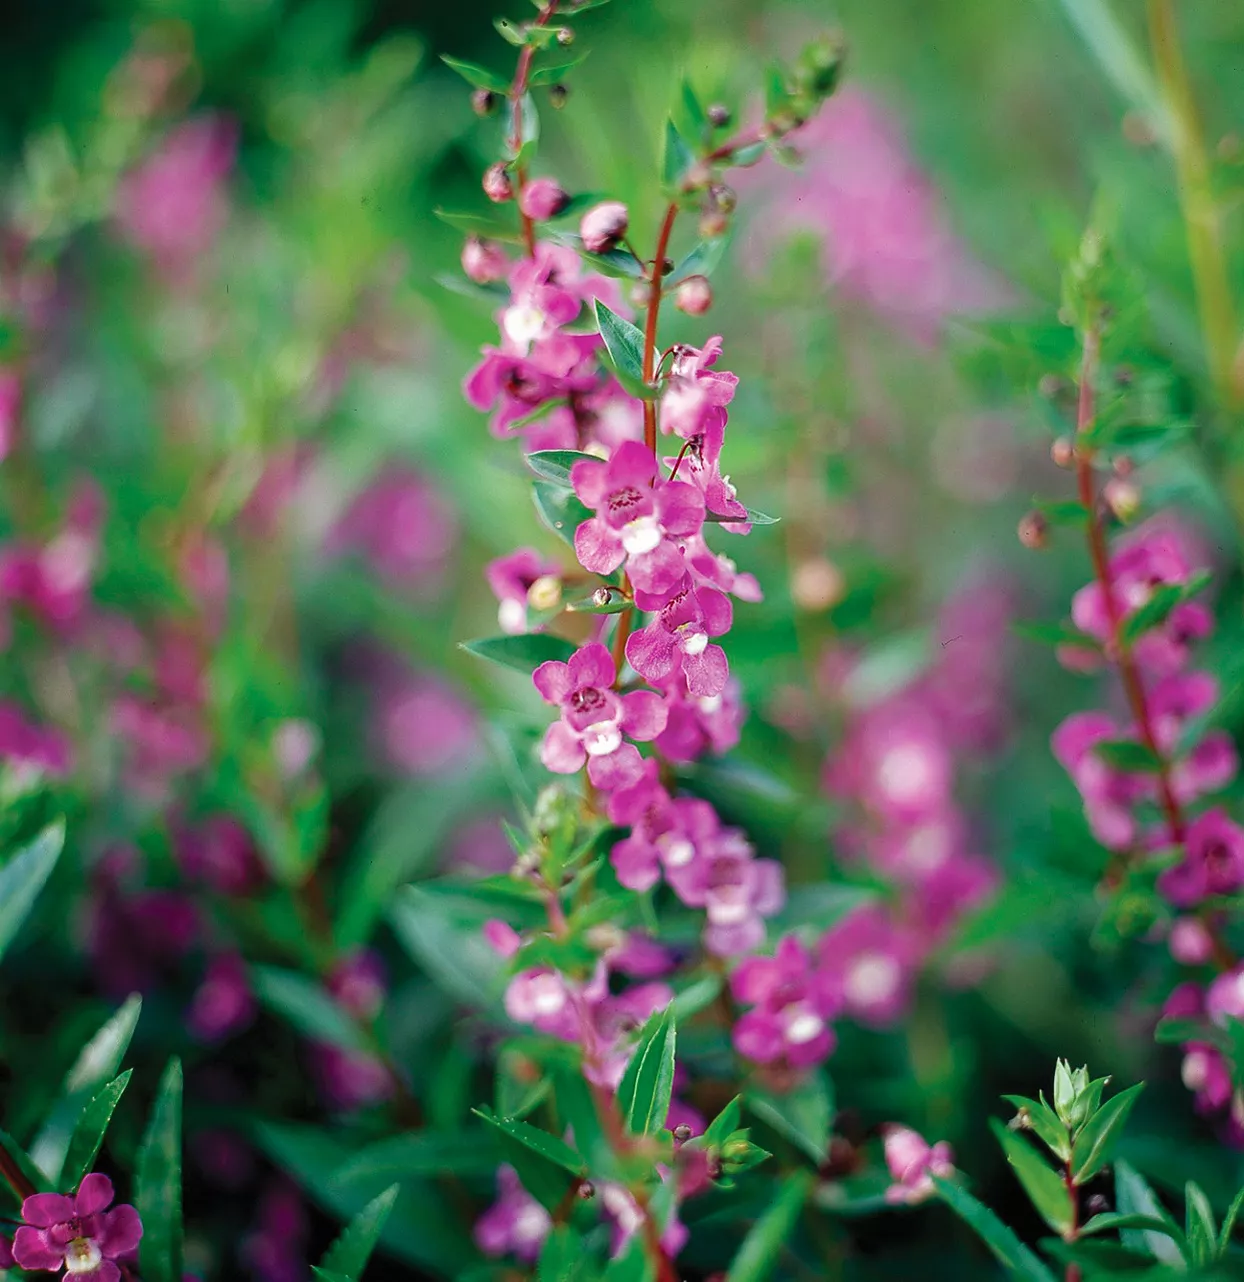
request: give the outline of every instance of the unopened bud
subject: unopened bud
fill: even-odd
[[[1086,1199],[1085,1208],[1088,1215],[1093,1216],[1110,1212],[1112,1208],[1109,1199],[1102,1194],[1096,1193],[1091,1195]]]
[[[483,117],[489,116],[495,111],[497,104],[497,95],[492,91],[482,88],[478,88],[471,94],[471,103],[472,109],[478,116]]]
[[[1017,530],[1019,540],[1024,547],[1035,550],[1044,548],[1047,542],[1048,524],[1045,517],[1039,511],[1032,511],[1023,517],[1019,523]]]
[[[1121,522],[1125,524],[1132,520],[1139,510],[1141,502],[1141,493],[1139,487],[1133,482],[1117,476],[1107,481],[1102,491],[1102,497],[1109,511]]]
[[[548,94],[550,105],[556,110],[561,110],[566,104],[570,95],[569,89],[565,84],[558,82],[549,87]]]
[[[525,216],[535,221],[545,221],[555,217],[563,211],[569,203],[570,198],[563,188],[555,180],[548,178],[537,178],[526,184],[520,195],[520,209]]]
[[[845,54],[845,43],[839,33],[828,33],[808,45],[801,54],[796,72],[801,86],[822,99],[833,93],[840,76]]]
[[[1125,478],[1131,476],[1135,469],[1135,465],[1130,456],[1124,455],[1120,455],[1112,460],[1112,467],[1116,475]]]
[[[727,215],[733,212],[737,207],[737,194],[732,188],[724,184],[717,184],[710,188],[710,196],[716,209]]]
[[[717,209],[711,209],[704,212],[701,216],[699,224],[699,232],[701,237],[707,239],[717,238],[725,234],[729,228],[729,218]]]
[[[578,1185],[576,1192],[578,1197],[583,1200],[589,1200],[593,1198],[596,1192],[594,1184],[588,1180],[581,1180]]]
[[[562,589],[560,578],[555,575],[543,575],[535,580],[529,587],[527,595],[528,602],[532,609],[539,611],[551,610],[561,603]]]
[[[696,316],[704,314],[712,306],[713,296],[711,286],[707,278],[701,275],[693,275],[680,282],[676,288],[675,305],[686,314]]]
[[[556,31],[556,39],[558,44],[564,47],[572,44],[575,38],[575,32],[569,27],[563,26]]]
[[[684,192],[693,192],[708,187],[712,180],[713,173],[711,167],[703,161],[695,163],[688,168],[682,178],[681,187]]]
[[[1067,436],[1060,436],[1054,440],[1051,446],[1051,458],[1055,465],[1064,469],[1071,469],[1075,463],[1075,447],[1071,438]]]
[[[592,602],[596,607],[601,608],[608,606],[612,599],[612,595],[611,590],[607,587],[602,586],[597,588],[592,595]]]
[[[505,162],[496,162],[485,171],[482,184],[485,195],[495,203],[503,203],[512,199],[514,193],[513,186]]]
[[[585,249],[590,253],[603,254],[613,249],[627,233],[629,222],[627,205],[618,201],[604,201],[587,210],[580,222],[580,235]]]
[[[507,275],[509,268],[509,261],[501,247],[494,242],[484,240],[477,236],[469,236],[463,246],[461,262],[464,273],[472,281],[478,284],[485,284],[502,279]]]
[[[636,282],[630,287],[629,294],[629,300],[634,307],[641,308],[646,307],[649,301],[649,288],[647,284],[643,282]]]
[[[713,128],[725,128],[731,121],[732,115],[728,107],[722,104],[711,104],[706,110],[706,116],[709,123]]]
[[[1031,1130],[1033,1125],[1030,1110],[1026,1107],[1021,1107],[1014,1117],[1008,1124],[1008,1128],[1014,1130]]]
[[[680,1124],[673,1129],[672,1133],[675,1143],[680,1144],[686,1143],[692,1136],[692,1132],[691,1127],[685,1124]]]
[[[614,923],[603,922],[592,926],[585,932],[583,937],[588,946],[597,952],[603,953],[620,949],[626,945],[627,933]]]

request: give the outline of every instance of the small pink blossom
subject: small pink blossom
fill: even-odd
[[[947,1180],[954,1175],[953,1151],[948,1143],[943,1141],[931,1146],[915,1130],[894,1124],[884,1127],[883,1138],[885,1160],[894,1183],[886,1190],[885,1201],[895,1204],[916,1204],[933,1195],[935,1191],[932,1176]]]
[[[840,985],[845,1011],[866,1025],[881,1027],[892,1025],[904,1015],[910,1002],[915,957],[914,940],[892,921],[884,908],[878,905],[866,905],[853,911],[822,935],[816,946],[818,964],[827,981]]]
[[[555,217],[563,211],[569,202],[569,196],[555,180],[548,178],[535,178],[524,185],[519,197],[519,206],[523,214],[535,221],[546,221]]]
[[[1207,897],[1232,894],[1244,887],[1244,830],[1228,818],[1223,810],[1216,808],[1196,817],[1188,826],[1183,846],[1184,854],[1182,861],[1161,873],[1157,884],[1160,892],[1178,907],[1193,907]]]
[[[732,373],[713,369],[722,352],[722,338],[714,335],[701,350],[685,345],[677,349],[660,403],[660,421],[662,430],[686,439],[708,437],[719,449],[726,422],[726,406],[732,401],[739,379]]]
[[[501,246],[494,242],[484,240],[476,236],[469,236],[464,244],[461,257],[461,264],[465,275],[476,284],[485,284],[504,279],[509,272],[510,262]]]
[[[653,684],[662,684],[679,670],[683,675],[688,693],[694,697],[709,698],[722,694],[728,678],[728,663],[722,647],[710,643],[710,639],[729,632],[732,620],[732,608],[728,598],[715,589],[694,587],[688,575],[672,598],[659,607],[653,621],[647,626],[632,633],[626,644],[626,657],[636,672]]]
[[[487,580],[499,603],[498,620],[502,631],[511,635],[525,633],[528,629],[529,593],[534,583],[542,578],[560,575],[560,565],[531,547],[522,547],[503,557],[489,561],[485,571]]]
[[[615,248],[619,241],[625,236],[628,229],[628,209],[624,203],[617,201],[605,201],[591,207],[583,216],[580,222],[580,235],[584,249],[593,254],[604,254]]]
[[[22,386],[20,377],[15,369],[0,367],[0,461],[4,460],[12,450],[16,442],[22,395]]]
[[[524,1189],[515,1170],[510,1165],[502,1165],[497,1172],[498,1200],[475,1222],[474,1239],[481,1252],[493,1258],[511,1254],[521,1261],[532,1265],[538,1258],[545,1239],[552,1227],[552,1220],[548,1211]]]
[[[23,1200],[21,1212],[25,1224],[16,1231],[13,1241],[13,1255],[19,1267],[26,1270],[55,1272],[64,1267],[67,1277],[81,1278],[89,1282],[119,1282],[123,1274],[116,1261],[135,1252],[144,1232],[137,1210],[125,1203],[108,1211],[115,1194],[109,1177],[95,1172],[84,1177],[74,1198],[54,1193],[37,1193]]]
[[[827,982],[816,968],[812,957],[793,935],[780,940],[774,957],[748,957],[737,966],[729,980],[735,1001],[754,1007],[739,1018],[731,1035],[738,1053],[758,1063],[767,1064],[782,1059],[793,1068],[805,1068],[823,1061],[832,1053],[836,1039],[829,1022],[841,1009],[841,995],[837,983]]]
[[[222,953],[210,961],[203,980],[193,997],[187,1015],[187,1025],[194,1038],[206,1043],[217,1043],[240,1031],[252,1022],[257,1008],[243,957],[235,953]]]

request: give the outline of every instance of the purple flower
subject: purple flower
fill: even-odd
[[[668,714],[666,728],[655,742],[658,751],[671,762],[684,763],[696,760],[707,753],[721,755],[731,750],[739,741],[744,712],[738,683],[730,679],[721,693],[711,696],[693,696],[687,690],[685,677],[678,673],[662,686]]]
[[[569,202],[569,196],[555,180],[548,178],[537,178],[526,183],[520,194],[519,201],[520,209],[525,216],[535,221],[546,221],[555,217],[564,210]]]
[[[1239,1020],[1244,1019],[1244,966],[1237,966],[1232,970],[1219,976],[1210,984],[1205,996],[1205,1008],[1210,1020],[1223,1026],[1228,1018]]]
[[[36,1194],[24,1199],[21,1212],[25,1225],[17,1230],[13,1242],[13,1255],[19,1267],[26,1270],[55,1272],[64,1267],[67,1275],[88,1282],[118,1282],[122,1275],[116,1261],[136,1251],[144,1229],[136,1209],[126,1203],[107,1211],[115,1196],[111,1181],[100,1173],[87,1174],[74,1197],[50,1193]]]
[[[628,209],[624,203],[617,201],[605,201],[591,207],[583,216],[580,222],[580,235],[584,249],[593,254],[604,254],[613,249],[626,234],[628,227]]]
[[[1134,842],[1138,830],[1132,808],[1149,786],[1140,776],[1123,774],[1107,765],[1092,748],[1100,741],[1119,739],[1124,733],[1105,712],[1072,713],[1055,731],[1051,739],[1052,753],[1068,772],[1082,796],[1089,824],[1097,840],[1110,849],[1124,849]]]
[[[213,1043],[221,1041],[248,1026],[256,1014],[256,1002],[251,990],[244,960],[237,953],[222,953],[210,961],[203,980],[193,997],[187,1016],[187,1025],[192,1035],[202,1042]]]
[[[284,1179],[269,1183],[260,1200],[255,1229],[242,1241],[240,1254],[252,1277],[259,1282],[305,1282],[309,1272],[305,1257],[308,1232],[308,1217],[298,1190]]]
[[[54,777],[63,777],[68,774],[71,763],[70,745],[58,731],[38,726],[27,720],[17,705],[0,701],[0,758],[20,773],[45,774]]]
[[[485,571],[488,584],[499,601],[498,620],[502,631],[508,634],[521,634],[528,630],[528,608],[531,603],[530,595],[533,585],[543,579],[556,579],[560,574],[560,565],[531,547],[522,547],[503,557],[489,561]]]
[[[886,1201],[895,1204],[915,1204],[926,1199],[936,1191],[931,1177],[946,1179],[954,1174],[953,1149],[944,1141],[931,1146],[915,1131],[907,1127],[892,1124],[885,1127],[883,1140],[885,1160],[894,1183],[885,1192]]]
[[[22,394],[22,386],[19,374],[13,368],[0,368],[0,461],[7,457],[16,442],[16,438]]]
[[[667,601],[676,591],[687,569],[677,540],[700,532],[705,512],[703,497],[691,484],[658,480],[656,457],[639,442],[624,442],[607,463],[583,460],[574,464],[570,477],[577,497],[597,514],[577,528],[574,543],[579,562],[593,573],[610,574],[624,563],[635,588],[653,598],[649,606],[656,609],[656,597]]]
[[[174,821],[171,826],[174,855],[183,874],[188,880],[201,883],[222,894],[240,896],[250,892],[263,882],[263,869],[252,836],[239,820],[228,814],[215,814],[191,827]]]
[[[313,1068],[323,1097],[330,1107],[347,1112],[382,1101],[390,1097],[393,1091],[393,1079],[383,1062],[366,1052],[326,1043],[313,1043],[311,1048]]]
[[[475,1222],[474,1241],[484,1254],[495,1257],[511,1254],[525,1263],[534,1263],[553,1224],[549,1212],[524,1189],[515,1170],[510,1165],[501,1165],[497,1174],[498,1200]]]
[[[581,1000],[569,980],[558,971],[544,966],[520,971],[511,978],[504,997],[505,1010],[510,1019],[517,1023],[526,1024],[563,1041],[576,1042],[581,1039],[583,1031]]]
[[[540,754],[545,767],[557,773],[576,773],[587,762],[589,778],[595,786],[607,791],[638,779],[643,766],[638,749],[622,740],[624,735],[639,741],[653,740],[665,727],[666,715],[661,696],[651,691],[637,691],[621,696],[612,689],[617,671],[608,649],[598,642],[581,647],[566,664],[552,659],[540,665],[533,675],[533,682],[545,701],[561,708],[561,718],[547,730]]]
[[[750,957],[741,962],[731,975],[731,990],[737,1002],[753,1006],[735,1024],[732,1035],[735,1047],[744,1057],[766,1065],[782,1059],[793,1068],[804,1068],[819,1063],[832,1053],[836,1040],[829,1021],[841,1009],[841,994],[837,985],[823,977],[814,966],[813,958],[794,936],[787,935],[779,943],[774,957]]]
[[[467,238],[462,251],[461,264],[465,275],[472,281],[479,284],[485,284],[505,278],[510,269],[510,263],[503,249],[495,242],[487,241],[473,235]]]
[[[387,990],[385,966],[379,955],[371,949],[364,949],[344,957],[335,964],[325,980],[325,987],[343,1009],[356,1019],[367,1021],[375,1019],[383,1006]]]
[[[845,1010],[862,1023],[879,1027],[893,1024],[903,1016],[909,1003],[915,952],[911,936],[895,925],[881,905],[867,905],[850,913],[820,937],[816,947],[819,967],[827,981],[840,985]]]
[[[404,774],[415,777],[438,774],[459,765],[475,751],[478,743],[477,714],[461,695],[438,678],[409,670],[382,659],[374,693],[375,717],[374,730],[380,751],[391,766]]]
[[[636,672],[653,684],[664,683],[679,670],[684,676],[688,693],[696,697],[710,698],[722,694],[728,677],[728,663],[721,646],[710,644],[710,638],[724,635],[732,624],[732,607],[728,598],[716,589],[694,587],[690,576],[685,576],[679,589],[658,611],[654,620],[646,627],[632,633],[626,643],[626,657]]]
[[[726,421],[726,406],[732,401],[738,382],[736,374],[712,369],[722,352],[721,336],[708,339],[703,349],[680,345],[671,364],[670,376],[661,399],[661,429],[685,439],[707,437],[714,440],[719,451]]]
[[[1244,887],[1244,830],[1230,820],[1222,809],[1215,808],[1200,815],[1189,824],[1184,840],[1184,856],[1180,863],[1163,871],[1158,880],[1158,890],[1177,907],[1193,907],[1207,897],[1232,894]]]

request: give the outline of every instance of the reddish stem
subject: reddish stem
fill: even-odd
[[[1063,1177],[1071,1208],[1071,1221],[1063,1236],[1065,1241],[1069,1243],[1076,1241],[1079,1236],[1079,1194],[1072,1175],[1071,1158],[1068,1158],[1064,1170]],[[1082,1282],[1082,1270],[1078,1264],[1070,1262],[1065,1267],[1064,1282]]]
[[[512,117],[511,148],[516,158],[523,146],[522,103],[527,91],[531,67],[537,48],[534,43],[525,44],[519,55],[515,76],[509,95],[512,105]],[[535,257],[536,241],[534,222],[522,210],[522,196],[526,181],[525,168],[520,164],[515,165],[515,176],[522,232],[528,257]],[[544,28],[555,15],[559,0],[549,0],[532,25],[536,28]]]
[[[22,1201],[31,1196],[35,1195],[38,1191],[25,1175],[17,1163],[4,1147],[0,1144],[0,1174],[14,1192]]]
[[[666,210],[659,234],[650,277],[642,363],[642,378],[645,383],[650,383],[654,377],[658,322],[665,262],[673,228],[678,212],[677,202],[671,202]],[[655,456],[657,430],[655,402],[647,398],[643,403],[645,444]]]

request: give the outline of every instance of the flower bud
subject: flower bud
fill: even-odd
[[[1184,965],[1194,966],[1206,964],[1212,959],[1214,948],[1213,938],[1202,920],[1194,916],[1186,916],[1177,919],[1172,925],[1168,941],[1168,948],[1173,959]]]
[[[1045,517],[1039,511],[1032,511],[1023,517],[1019,523],[1017,530],[1019,540],[1024,547],[1035,550],[1043,548],[1047,545],[1048,525]]]
[[[1060,436],[1054,440],[1051,446],[1051,458],[1055,465],[1061,468],[1069,469],[1075,465],[1075,447],[1071,438],[1067,436]]]
[[[1138,512],[1141,502],[1141,493],[1139,487],[1131,481],[1118,476],[1107,481],[1102,491],[1102,497],[1109,511],[1121,522],[1125,524],[1132,520]]]
[[[649,286],[644,281],[634,282],[629,291],[629,301],[636,308],[646,307],[649,301]]]
[[[685,1124],[680,1124],[674,1128],[672,1133],[675,1143],[680,1144],[685,1143],[691,1138],[692,1134],[691,1127]]]
[[[561,110],[566,104],[570,95],[570,91],[566,85],[560,82],[549,86],[548,94],[550,105],[556,110]]]
[[[729,108],[722,104],[711,104],[706,111],[706,116],[709,123],[713,128],[723,128],[730,124],[732,117]]]
[[[491,91],[483,88],[478,88],[471,94],[471,107],[477,116],[486,117],[494,113],[497,105],[497,95]]]
[[[710,188],[710,196],[716,209],[722,213],[728,215],[734,212],[737,207],[737,195],[732,188],[724,184],[716,184]]]
[[[569,196],[555,180],[547,178],[537,178],[526,184],[520,196],[520,209],[525,216],[535,221],[544,221],[555,217],[565,209],[569,202]]]
[[[556,575],[543,575],[536,579],[528,589],[527,597],[530,607],[538,612],[553,609],[561,603],[562,593],[560,578]]]
[[[729,221],[726,215],[715,209],[709,209],[702,214],[699,224],[699,232],[702,238],[709,239],[719,237],[725,234],[729,228]]]
[[[468,237],[462,249],[461,264],[465,275],[472,281],[478,284],[487,284],[504,278],[509,271],[509,262],[504,252],[498,244],[473,235]]]
[[[610,604],[612,597],[611,589],[604,586],[596,588],[592,595],[592,602],[597,608],[602,608]]]
[[[556,37],[557,43],[564,47],[571,45],[575,38],[575,32],[569,27],[563,26],[557,30]]]
[[[581,1180],[578,1184],[576,1192],[578,1197],[583,1200],[591,1200],[595,1195],[596,1190],[594,1184],[588,1180]]]
[[[503,203],[512,199],[514,194],[513,187],[505,162],[496,162],[485,171],[482,184],[485,195],[495,203]]]
[[[1135,469],[1135,465],[1130,456],[1125,455],[1121,455],[1112,460],[1112,466],[1116,475],[1122,478],[1126,478],[1132,475]]]
[[[823,611],[832,607],[842,600],[845,594],[846,584],[841,570],[832,562],[822,557],[803,562],[795,568],[791,581],[791,596],[794,603],[800,609],[813,612]]]
[[[800,86],[821,99],[832,94],[838,83],[845,55],[845,44],[839,33],[827,33],[811,43],[803,50],[796,68],[796,77]]]
[[[590,253],[603,254],[613,249],[626,234],[628,227],[628,210],[624,203],[617,201],[604,201],[590,208],[583,216],[580,223],[580,235],[585,249]]]
[[[680,282],[675,290],[675,304],[678,309],[689,315],[696,316],[704,314],[712,305],[713,297],[711,286],[707,278],[701,275],[693,275]]]

